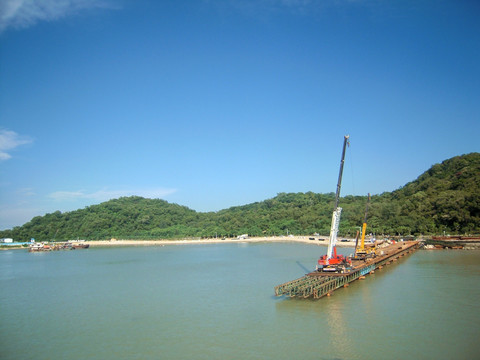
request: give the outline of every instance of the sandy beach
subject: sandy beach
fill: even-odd
[[[326,237],[324,241],[310,240],[308,236],[295,236],[293,237],[251,237],[244,239],[229,238],[223,240],[219,238],[215,239],[193,239],[171,240],[137,240],[119,239],[91,241],[86,242],[92,247],[115,246],[154,246],[177,245],[205,244],[226,243],[244,243],[267,242],[299,242],[322,246],[328,246],[328,240]],[[347,242],[338,241],[336,246],[352,247],[355,245],[355,241],[351,239]]]
[[[312,237],[306,236],[279,236],[277,237],[251,237],[243,239],[231,238],[223,239],[219,238],[205,239],[191,239],[169,240],[164,239],[154,240],[140,240],[122,239],[100,240],[87,240],[82,243],[91,245],[89,247],[109,247],[132,246],[157,246],[178,245],[205,244],[228,243],[248,243],[271,242],[297,242],[320,246],[328,246],[328,237],[322,237],[323,241],[319,241],[317,236],[314,241],[309,239]],[[355,239],[348,239],[348,241],[337,241],[337,247],[355,247]],[[23,245],[13,244],[10,246],[4,246],[0,247],[1,250],[26,249]]]

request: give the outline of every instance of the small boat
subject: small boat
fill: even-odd
[[[90,245],[85,242],[85,240],[81,239],[83,240],[70,240],[67,242],[72,248],[73,249],[84,249],[89,248]]]
[[[73,243],[72,246],[73,249],[84,249],[89,248],[90,245],[89,244],[81,243]]]

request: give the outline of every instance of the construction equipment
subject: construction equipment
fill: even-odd
[[[374,247],[366,247],[365,244],[365,240],[367,221],[368,208],[370,201],[370,192],[368,195],[365,213],[364,219],[362,227],[361,238],[360,246],[358,246],[358,236],[357,239],[355,249],[355,253],[353,259],[356,260],[365,260],[368,258],[374,257],[376,256],[375,249]]]
[[[331,225],[329,242],[326,255],[321,256],[319,260],[318,259],[317,271],[326,272],[344,273],[349,271],[351,268],[351,259],[347,258],[343,255],[337,255],[336,250],[336,246],[337,236],[342,208],[338,206],[342,179],[346,148],[349,143],[349,135],[345,135],[344,138],[343,149],[341,159],[339,175],[337,185],[336,195],[334,208],[332,216],[332,221]]]

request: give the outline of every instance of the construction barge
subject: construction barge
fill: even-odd
[[[405,242],[398,242],[384,247],[380,249],[379,253],[376,257],[363,260],[352,260],[352,269],[344,273],[330,273],[317,270],[295,280],[276,286],[274,289],[276,296],[281,296],[318,299],[324,296],[329,296],[337,289],[343,287],[348,287],[350,283],[358,279],[363,279],[366,275],[371,274],[376,270],[397,261],[400,257],[404,256],[417,250],[420,245],[420,241],[407,241]]]

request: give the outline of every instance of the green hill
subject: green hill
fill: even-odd
[[[404,228],[398,231],[403,232],[410,228],[415,233],[459,233],[480,233],[480,153],[471,153],[446,160],[439,164],[434,165],[414,181],[391,193],[385,194],[378,204],[383,210],[388,209],[388,204],[391,204],[393,212],[377,214],[382,221],[392,227],[397,221]]]
[[[194,237],[229,237],[246,233],[255,236],[319,233],[326,236],[329,232],[335,194],[308,193],[280,193],[274,198],[242,206],[233,207],[216,212],[197,212],[189,208],[157,199],[147,199],[135,196],[116,199],[82,209],[63,213],[59,211],[34,218],[22,226],[0,232],[0,237],[11,237],[18,241],[33,237],[40,241],[46,240],[130,238],[148,239]],[[395,191],[372,196],[368,220],[368,231],[380,234],[398,235],[456,233],[480,233],[480,153],[473,153],[449,159],[433,166],[415,180]],[[367,196],[345,196],[340,201],[343,211],[339,234],[354,236],[362,222]]]

